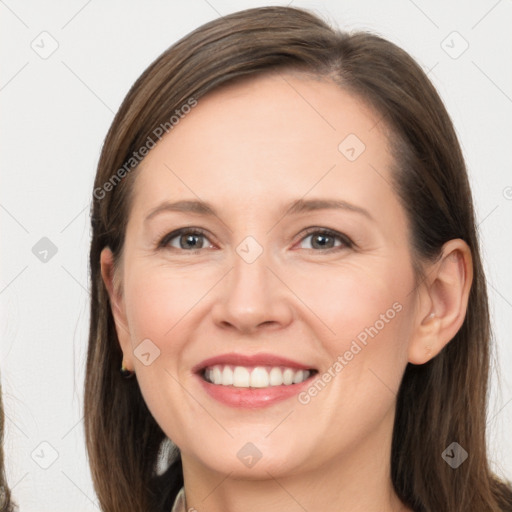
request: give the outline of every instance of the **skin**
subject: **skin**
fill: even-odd
[[[197,107],[157,144],[142,163],[136,178],[122,261],[116,269],[109,248],[102,251],[102,274],[110,295],[125,366],[134,370],[148,407],[163,430],[182,450],[187,507],[213,511],[238,511],[250,504],[251,511],[300,511],[304,510],[384,512],[407,510],[392,490],[389,461],[396,394],[407,363],[422,364],[434,357],[457,332],[464,318],[472,276],[470,251],[460,239],[446,243],[439,261],[423,266],[428,277],[416,288],[406,214],[390,184],[393,161],[378,115],[335,84],[294,73],[261,76],[219,89],[200,99]],[[191,369],[206,358],[232,352],[244,354],[271,353],[305,363],[323,374],[349,349],[353,340],[397,303],[402,308],[307,405],[299,402],[296,396],[262,409],[232,408],[207,395]],[[300,199],[339,199],[368,212],[368,216],[349,209],[327,209],[284,215],[293,201]],[[217,215],[166,211],[144,220],[161,202],[200,199],[213,205]],[[165,247],[157,248],[161,237],[181,227],[198,227],[207,232],[196,251],[180,248],[178,236]],[[333,250],[312,245],[318,238],[304,231],[309,227],[332,229],[352,239],[353,247],[336,238]],[[337,149],[348,134],[356,134],[367,148],[353,163]],[[147,338],[159,348],[160,356],[146,367],[134,354],[134,349]],[[249,264],[235,250],[247,236],[253,236],[264,252]],[[261,459],[251,468],[245,467],[236,454],[249,441],[261,451]]]

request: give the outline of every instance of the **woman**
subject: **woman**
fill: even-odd
[[[232,510],[497,511],[512,510],[512,491],[489,471],[485,440],[485,415],[489,341],[487,297],[464,161],[449,116],[424,72],[404,51],[374,35],[339,33],[308,12],[292,8],[270,7],[239,12],[204,25],[171,47],[142,74],[126,97],[108,133],[100,159],[93,193],[91,265],[92,297],[85,407],[87,443],[94,482],[103,510]]]

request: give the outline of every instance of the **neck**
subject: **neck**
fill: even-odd
[[[344,454],[334,454],[316,467],[284,474],[270,468],[258,479],[237,478],[233,473],[221,474],[203,466],[197,460],[182,455],[187,509],[206,510],[213,512],[233,512],[249,508],[253,512],[271,512],[275,511],[300,512],[307,510],[321,510],[326,512],[405,512],[409,510],[400,502],[393,489],[390,473],[391,423],[385,445],[381,435],[375,435],[356,446],[351,446]]]

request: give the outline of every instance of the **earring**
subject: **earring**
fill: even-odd
[[[124,362],[123,360],[120,370],[120,374],[122,378],[126,379],[130,379],[134,374],[134,372],[128,369],[124,366]]]

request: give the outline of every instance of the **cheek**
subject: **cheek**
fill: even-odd
[[[173,441],[181,445],[190,433],[190,417],[201,417],[203,412],[194,400],[184,399],[183,386],[187,387],[187,377],[180,370],[187,365],[186,357],[187,345],[194,327],[191,322],[198,303],[207,289],[205,283],[197,282],[192,272],[187,279],[181,274],[159,266],[148,267],[133,265],[127,278],[125,290],[125,303],[128,319],[130,335],[135,357],[133,361],[136,370],[137,380],[144,400],[156,421]],[[150,354],[150,364],[142,357],[145,352]],[[183,425],[187,425],[187,429],[183,429]]]
[[[209,277],[191,270],[187,272],[170,270],[163,267],[155,267],[147,268],[142,265],[138,268],[134,266],[126,282],[126,309],[130,331],[134,348],[142,340],[148,338],[158,345],[161,350],[170,351],[178,351],[180,337],[176,335],[182,326],[180,325],[184,318],[193,311],[194,307],[198,305],[208,288]]]
[[[347,264],[339,268],[318,267],[315,271],[302,274],[308,278],[295,279],[294,291],[323,325],[325,334],[324,339],[330,339],[329,345],[336,349],[341,349],[352,340],[357,339],[363,343],[382,337],[385,332],[401,331],[403,326],[402,317],[409,315],[404,313],[410,301],[409,293],[412,288],[413,275],[405,263],[397,279],[398,269],[387,261],[372,265],[365,263]],[[289,280],[294,279],[290,273]]]
[[[183,386],[187,384],[190,377],[189,369],[198,362],[190,356],[191,340],[196,337],[200,318],[206,313],[205,309],[207,301],[205,296],[219,279],[214,269],[172,269],[163,265],[146,265],[139,263],[130,267],[130,271],[125,280],[125,305],[131,341],[134,352],[133,361],[141,391],[148,406],[156,420],[162,425],[171,426],[178,425],[181,416],[193,415],[200,416],[202,412],[194,400],[182,402]],[[168,406],[175,401],[175,407]]]
[[[308,279],[297,282],[297,293],[321,322],[316,334],[321,341],[321,349],[327,353],[326,364],[319,373],[319,377],[326,385],[321,384],[304,395],[302,403],[307,403],[319,394],[327,400],[339,404],[344,411],[350,411],[355,422],[360,421],[362,426],[368,419],[368,411],[361,410],[360,403],[373,403],[373,414],[377,421],[393,403],[407,362],[407,346],[412,333],[411,315],[414,309],[414,295],[410,293],[414,282],[414,275],[407,259],[393,261],[388,259],[370,264],[347,265],[337,271],[331,269],[308,275]],[[319,399],[317,405],[323,402]]]

